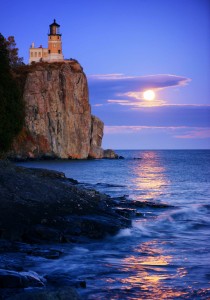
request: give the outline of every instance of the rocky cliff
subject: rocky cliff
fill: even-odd
[[[41,63],[29,67],[24,88],[24,96],[26,114],[25,121],[25,127],[14,143],[13,156],[21,158],[40,158],[44,156],[64,158],[82,159],[90,157],[95,158],[99,158],[103,157],[103,151],[101,148],[103,133],[103,122],[95,116],[91,116],[91,110],[89,102],[87,79],[81,67],[78,62],[73,61],[58,63]]]

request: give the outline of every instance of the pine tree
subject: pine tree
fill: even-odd
[[[14,36],[10,36],[6,39],[5,40],[6,44],[9,55],[9,63],[12,68],[15,67],[22,65],[23,65],[23,58],[18,56],[18,50],[19,50],[16,46],[16,44]]]
[[[8,44],[6,40],[2,34],[0,34],[0,156],[2,156],[5,152],[9,150],[12,144],[14,138],[19,132],[22,128],[24,120],[24,107],[20,89],[17,83],[12,74],[11,67],[15,61],[12,62],[10,56],[10,52],[8,48]]]

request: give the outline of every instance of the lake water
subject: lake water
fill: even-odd
[[[25,166],[53,169],[65,172],[66,176],[84,183],[84,186],[96,189],[113,197],[127,195],[128,198],[142,201],[163,202],[174,206],[166,209],[149,208],[139,209],[145,217],[134,219],[132,228],[122,230],[117,236],[107,238],[102,241],[73,247],[68,245],[64,246],[65,256],[55,261],[40,259],[34,270],[43,275],[51,271],[71,273],[76,275],[76,277],[87,282],[87,288],[78,290],[83,299],[121,299],[210,299],[210,162],[210,150],[142,151],[127,150],[116,152],[126,158],[122,160],[93,160],[71,161],[48,161],[20,163]]]

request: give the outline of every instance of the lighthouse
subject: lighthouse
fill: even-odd
[[[33,63],[31,62],[36,62],[45,61],[49,62],[64,61],[64,58],[62,52],[62,40],[60,30],[60,25],[56,23],[56,20],[54,19],[53,23],[49,25],[48,42],[48,48],[43,48],[41,44],[39,47],[35,47],[35,45],[33,42],[29,50],[29,64]]]
[[[56,23],[56,22],[55,18],[53,23],[49,25],[50,29],[48,36],[48,61],[63,61],[64,59],[62,52],[62,43],[60,29],[60,25]]]

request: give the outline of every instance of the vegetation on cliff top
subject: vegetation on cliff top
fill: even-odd
[[[10,37],[6,40],[2,34],[0,34],[0,156],[3,156],[4,153],[10,149],[13,140],[15,136],[19,133],[23,126],[24,120],[24,102],[23,104],[21,89],[19,83],[16,79],[13,72],[13,68],[23,64],[22,59],[18,57],[18,49],[15,42],[14,37]]]

